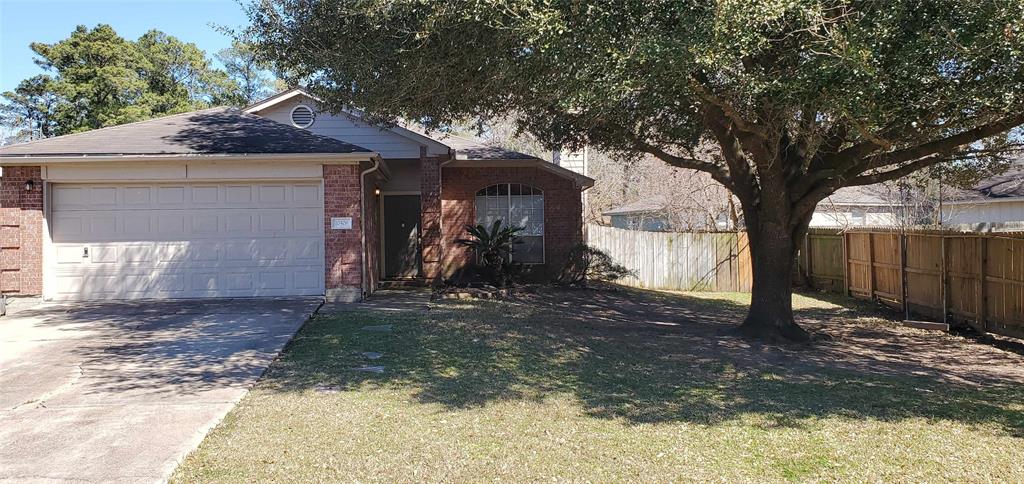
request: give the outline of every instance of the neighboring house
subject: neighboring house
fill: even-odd
[[[613,227],[631,230],[652,231],[703,231],[726,230],[730,229],[730,222],[727,213],[719,213],[713,224],[707,211],[699,208],[683,207],[668,208],[668,204],[649,200],[644,200],[627,204],[602,212]]]
[[[844,187],[819,203],[814,212],[810,223],[810,227],[838,227],[873,226],[891,226],[897,224],[898,202],[898,196],[894,197],[889,188],[882,185],[870,185],[868,186]]]
[[[0,288],[4,293],[39,295],[55,300],[323,295],[332,300],[358,300],[385,278],[441,278],[472,262],[472,255],[455,241],[464,236],[464,225],[503,219],[525,227],[523,243],[513,258],[525,264],[560,264],[570,249],[582,239],[581,192],[594,183],[590,178],[534,157],[489,146],[468,138],[427,134],[409,127],[380,128],[363,122],[357,112],[321,113],[314,98],[295,88],[243,109],[215,108],[0,148]]]
[[[668,219],[665,215],[665,208],[663,204],[650,201],[640,201],[620,206],[606,211],[601,214],[609,218],[611,227],[632,230],[655,231],[668,231],[672,229]]]
[[[1024,161],[1020,161],[1003,174],[983,180],[970,190],[950,190],[949,195],[942,198],[942,221],[944,225],[971,224],[1008,224],[1024,222]]]

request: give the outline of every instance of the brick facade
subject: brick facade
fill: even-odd
[[[325,287],[328,300],[345,301],[354,301],[362,298],[362,264],[361,239],[362,221],[360,216],[360,177],[361,167],[357,165],[323,165],[324,187],[325,269]],[[331,217],[352,217],[352,229],[331,230]]]
[[[479,189],[498,183],[520,183],[539,188],[544,191],[545,265],[550,269],[560,269],[572,247],[582,241],[582,209],[581,190],[574,185],[574,181],[538,168],[528,167],[511,167],[505,168],[487,167],[475,168],[457,167],[445,167],[442,172],[442,189],[441,193],[443,216],[442,244],[444,248],[443,273],[448,276],[458,269],[472,262],[472,253],[468,249],[458,246],[455,241],[465,236],[464,227],[475,223],[475,196]]]
[[[40,167],[4,167],[0,183],[0,291],[12,295],[41,295],[43,283],[43,185]],[[34,190],[25,191],[25,185],[28,180],[34,181]]]
[[[422,223],[421,227],[423,271],[428,280],[449,274],[473,261],[471,253],[455,243],[464,236],[464,225],[475,223],[475,196],[478,189],[497,183],[522,183],[543,189],[545,200],[545,264],[550,268],[560,268],[570,248],[582,240],[582,211],[580,189],[570,180],[541,169],[529,167],[440,168],[441,159],[423,157],[421,176]],[[367,229],[367,261],[370,289],[376,284],[380,269],[379,198],[373,191],[380,184],[377,175],[368,175],[365,203],[368,216],[365,221],[360,215],[360,171],[366,168],[359,165],[324,165],[325,286],[328,300],[358,300],[362,295],[362,251],[361,230]],[[7,294],[38,295],[42,293],[43,277],[43,186],[39,167],[5,167],[0,182],[0,290]],[[352,230],[331,230],[331,217],[352,217]],[[27,192],[24,187],[28,179],[35,181],[35,189]]]
[[[429,281],[437,280],[442,274],[442,260],[445,250],[442,237],[441,166],[442,159],[434,157],[425,157],[425,148],[421,153],[421,217],[420,234],[422,274]]]

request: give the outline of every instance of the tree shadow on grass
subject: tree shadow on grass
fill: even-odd
[[[554,395],[572,395],[590,416],[639,423],[688,422],[708,425],[754,415],[765,427],[798,426],[807,418],[835,416],[854,419],[869,418],[889,421],[918,418],[996,425],[1015,436],[1024,436],[1024,378],[1012,369],[1022,363],[1021,357],[969,342],[949,345],[950,337],[915,331],[910,333],[876,318],[862,322],[859,308],[813,308],[801,311],[801,323],[839,335],[830,342],[800,347],[761,345],[737,337],[727,330],[746,312],[742,303],[632,290],[604,290],[542,295],[525,302],[444,303],[426,311],[381,314],[376,311],[346,312],[312,321],[290,345],[285,358],[270,370],[266,383],[283,392],[327,387],[340,390],[386,387],[409,389],[418,401],[454,409],[476,408],[495,401],[524,400],[541,402]],[[352,370],[367,364],[386,366],[384,374],[369,374]],[[368,332],[359,328],[377,324],[393,324],[391,333]],[[369,364],[360,354],[365,351],[383,351],[384,357]]]

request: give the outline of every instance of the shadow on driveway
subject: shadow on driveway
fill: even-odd
[[[315,298],[146,301],[42,305],[0,320],[0,417],[6,424],[0,427],[0,478],[111,480],[161,480],[170,474],[177,460],[193,448],[207,431],[237,402],[320,304]]]

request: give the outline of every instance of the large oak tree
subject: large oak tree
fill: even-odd
[[[471,119],[514,118],[520,127],[552,146],[589,144],[605,150],[651,154],[672,165],[703,171],[732,191],[740,202],[749,235],[754,268],[752,304],[741,329],[749,335],[770,339],[803,340],[809,336],[793,321],[790,284],[793,259],[817,203],[840,187],[871,184],[894,179],[948,159],[960,165],[991,162],[1010,149],[1013,129],[1024,123],[1024,6],[1020,0],[614,0],[595,2],[572,0],[264,0],[250,6],[251,37],[280,70],[294,73],[331,107],[358,106],[383,121],[406,117],[439,126]]]

